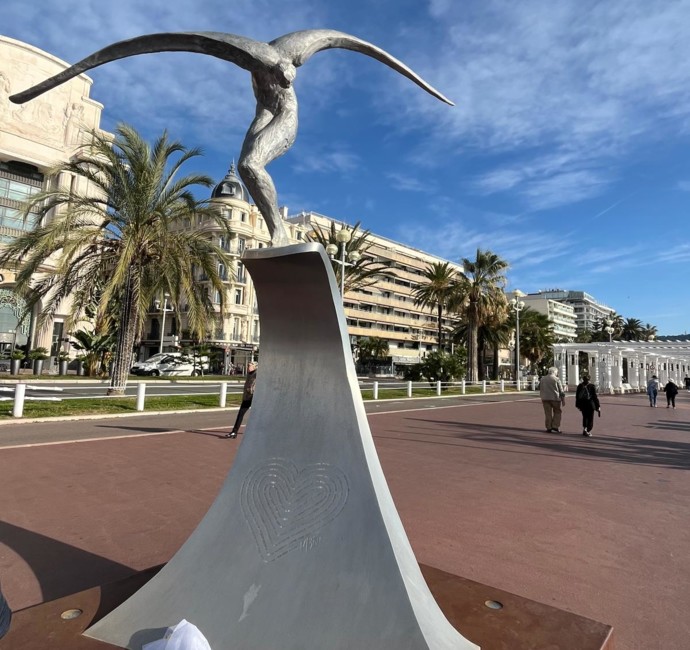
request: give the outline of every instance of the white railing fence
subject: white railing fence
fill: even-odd
[[[359,382],[360,389],[365,399],[377,400],[381,399],[439,397],[461,395],[505,393],[518,390],[516,382],[507,380],[470,382],[465,380],[454,382],[428,382],[363,380]],[[0,386],[0,401],[13,401],[12,417],[23,418],[24,404],[26,400],[43,401],[69,401],[85,398],[67,398],[52,396],[40,396],[33,394],[41,391],[62,392],[63,388],[52,386],[42,386],[19,382],[11,386]],[[142,381],[137,384],[136,397],[136,411],[141,412],[145,411],[148,386],[157,387],[157,382],[148,383]],[[223,409],[227,407],[228,382],[209,383],[207,388],[213,388],[218,397],[218,406]],[[235,392],[241,391],[241,386],[234,382]],[[523,382],[520,390],[527,390],[528,386]],[[532,381],[532,390],[536,390],[536,382]],[[186,387],[179,385],[179,390],[184,391]]]

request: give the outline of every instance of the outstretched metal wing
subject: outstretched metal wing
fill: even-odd
[[[339,48],[352,50],[369,56],[385,64],[408,78],[433,96],[450,105],[454,103],[420,77],[403,63],[385,51],[368,42],[342,32],[331,30],[304,30],[291,33],[273,40],[269,44],[290,60],[297,67],[301,66],[315,53],[326,49]]]
[[[20,104],[30,100],[84,72],[112,61],[141,54],[169,51],[178,51],[193,52],[210,55],[230,62],[250,71],[267,65],[272,66],[279,62],[278,54],[268,44],[237,35],[214,32],[173,32],[144,35],[112,44],[96,52],[54,76],[24,91],[11,96],[10,101]]]

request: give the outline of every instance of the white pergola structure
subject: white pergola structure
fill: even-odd
[[[611,341],[610,342],[557,344],[553,346],[555,365],[559,370],[559,375],[564,384],[570,389],[574,389],[580,381],[580,368],[579,363],[580,353],[586,353],[590,379],[597,387],[600,392],[608,393],[623,392],[630,390],[644,390],[648,379],[655,374],[662,386],[671,378],[681,387],[686,375],[690,375],[690,342],[657,341],[641,342]]]

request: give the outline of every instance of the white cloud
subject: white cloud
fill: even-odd
[[[361,167],[361,159],[344,145],[329,144],[327,148],[323,147],[310,148],[303,146],[292,152],[294,162],[293,169],[296,173],[304,174],[315,173],[334,173],[347,174]]]
[[[571,1],[525,0],[518,3],[498,0],[475,3],[454,3],[443,0],[432,0],[428,8],[441,36],[423,60],[422,69],[433,67],[436,86],[457,101],[456,109],[428,116],[428,105],[419,97],[412,97],[410,106],[425,129],[433,128],[449,149],[470,148],[478,155],[495,156],[518,151],[527,169],[503,164],[477,180],[474,189],[481,194],[516,191],[531,209],[541,209],[589,198],[602,192],[616,177],[615,165],[624,163],[632,148],[684,131],[690,119],[690,68],[677,63],[690,58],[690,39],[686,38],[690,15],[690,2],[678,1],[652,5],[642,0],[611,0],[594,4]],[[550,168],[543,159],[544,148],[565,153],[570,159],[569,166]]]
[[[396,190],[427,193],[435,191],[435,184],[411,175],[408,173],[391,172],[386,175],[391,182],[391,186]]]

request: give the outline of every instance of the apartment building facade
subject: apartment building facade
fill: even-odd
[[[460,264],[453,263],[423,251],[372,233],[369,238],[371,245],[365,254],[387,267],[391,273],[377,277],[376,283],[371,286],[346,292],[343,301],[351,342],[354,346],[358,338],[377,337],[388,342],[391,365],[395,366],[419,363],[427,353],[438,349],[438,325],[436,313],[414,304],[413,292],[421,284],[425,283],[424,270],[434,262],[448,262],[458,273],[463,270]],[[324,215],[312,212],[302,212],[289,218],[289,222],[300,226],[308,233],[318,226],[327,231],[335,221],[337,227],[352,228]],[[442,321],[443,331],[448,332],[457,325],[457,318],[446,314]]]
[[[584,291],[574,291],[562,289],[551,289],[528,294],[524,299],[533,297],[555,301],[573,307],[575,317],[576,335],[585,331],[593,331],[597,323],[610,317],[616,313],[614,309],[600,302]]]
[[[577,333],[577,324],[575,308],[573,305],[548,298],[538,294],[529,294],[521,297],[521,298],[530,309],[546,315],[553,326],[553,331],[558,341],[565,343],[575,341]]]

